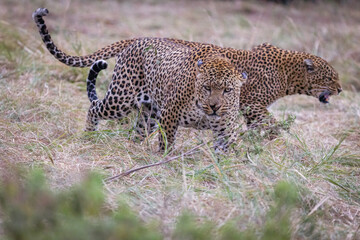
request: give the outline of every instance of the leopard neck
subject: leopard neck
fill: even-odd
[[[304,60],[310,57],[310,54],[302,52],[283,50],[284,52],[282,59],[282,67],[281,72],[285,77],[287,84],[286,95],[303,94],[307,94],[308,85],[305,79],[305,73]]]

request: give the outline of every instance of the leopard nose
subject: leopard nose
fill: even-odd
[[[342,88],[338,88],[337,91],[338,89],[338,94],[342,92]]]
[[[212,112],[216,112],[219,108],[219,106],[215,104],[214,105],[210,105],[210,108],[214,111]]]

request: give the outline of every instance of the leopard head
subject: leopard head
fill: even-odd
[[[318,98],[320,102],[324,103],[328,103],[331,95],[338,95],[342,90],[340,83],[338,74],[334,68],[327,62],[322,58],[310,55],[311,58],[306,58],[303,62],[305,74],[305,80],[306,84],[305,93],[312,96]]]
[[[196,76],[195,91],[196,105],[209,117],[222,117],[235,109],[238,110],[239,106],[240,87],[245,80],[242,76],[227,59],[220,57],[212,57],[202,60],[198,60],[196,64],[197,73]]]

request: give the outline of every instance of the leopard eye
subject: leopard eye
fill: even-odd
[[[211,91],[211,87],[207,85],[206,85],[204,86],[203,86],[205,90],[210,91]]]
[[[228,93],[232,91],[234,89],[230,88],[226,88],[224,91],[224,93]]]

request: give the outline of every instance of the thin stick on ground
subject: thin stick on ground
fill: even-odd
[[[131,169],[119,174],[105,179],[104,181],[107,182],[111,181],[115,179],[121,178],[130,174],[137,171],[148,168],[161,165],[172,161],[184,156],[187,156],[196,153],[196,151],[194,150],[198,149],[209,142],[204,142],[198,145],[186,152],[182,154],[175,156],[171,157],[167,156],[165,159],[155,163],[147,165],[142,166],[137,168]],[[230,135],[225,135],[217,139],[221,139],[229,136]]]
[[[183,156],[187,156],[196,153],[195,149],[196,150],[201,147],[207,143],[204,143],[200,144],[186,152],[176,156],[170,157],[168,156],[164,159],[155,163],[142,166],[137,168],[131,169],[119,174],[105,179],[104,181],[107,182],[112,181],[112,180],[124,177],[134,172],[144,169],[165,164],[172,161],[177,159]]]

